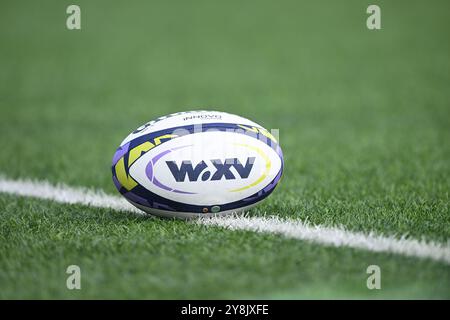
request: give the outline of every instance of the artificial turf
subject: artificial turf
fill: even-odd
[[[116,192],[110,177],[110,161],[120,141],[140,124],[167,113],[195,109],[214,109],[238,114],[278,131],[285,158],[284,178],[273,194],[249,214],[254,215],[274,214],[325,225],[341,225],[351,230],[408,236],[446,242],[450,237],[449,189],[450,185],[450,44],[447,39],[449,2],[445,1],[376,1],[382,11],[382,30],[370,31],[365,27],[367,1],[295,1],[141,1],[112,4],[106,1],[77,1],[82,11],[82,30],[69,32],[65,26],[67,1],[42,1],[38,2],[3,1],[0,18],[0,173],[10,178],[35,178]],[[138,218],[122,213],[0,195],[0,297],[5,298],[111,297],[158,298],[197,298],[401,297],[450,298],[450,268],[440,263],[347,249],[330,248],[272,236],[187,225],[183,222]],[[81,264],[85,281],[80,292],[65,289],[66,264]],[[366,266],[379,263],[383,271],[383,289],[375,292],[365,288]]]
[[[232,232],[218,228],[211,228],[181,221],[171,221],[134,216],[126,213],[78,206],[67,206],[50,202],[0,195],[3,222],[0,235],[0,249],[3,254],[0,263],[1,298],[86,298],[185,299],[238,298],[242,299],[269,298],[449,298],[450,273],[448,265],[387,254],[378,254],[346,248],[331,248],[294,240],[287,240],[275,235],[265,235],[241,231]],[[368,290],[366,286],[366,268],[372,264],[378,264],[382,271],[382,290]],[[66,267],[76,264],[81,267],[81,290],[67,290],[66,285]]]

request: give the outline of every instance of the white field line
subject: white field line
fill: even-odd
[[[415,239],[397,238],[390,236],[377,235],[372,232],[368,234],[357,232],[352,232],[342,228],[318,226],[312,226],[304,223],[298,220],[286,220],[275,217],[255,217],[235,216],[231,217],[214,218],[202,221],[201,224],[225,227],[232,230],[245,230],[264,233],[270,233],[282,235],[288,238],[303,240],[325,245],[337,247],[347,247],[365,250],[373,252],[380,252],[396,254],[412,257],[425,258],[443,262],[450,265],[450,243],[444,244]]]
[[[142,214],[143,212],[130,204],[122,197],[114,196],[105,194],[103,191],[90,189],[79,187],[76,188],[67,186],[63,184],[53,185],[45,181],[21,180],[11,180],[0,176],[0,192],[21,196],[50,200],[61,203],[68,204],[79,204],[102,208],[112,209],[118,211],[127,211]]]
[[[194,220],[194,223],[210,226],[216,226],[234,230],[243,230],[264,233],[277,234],[289,238],[307,241],[329,246],[354,248],[374,252],[381,252],[419,258],[430,259],[450,264],[450,243],[444,244],[421,240],[378,235],[373,233],[367,234],[345,230],[344,228],[317,226],[312,226],[297,220],[282,219],[275,217],[250,217],[232,215],[234,216],[219,217]],[[95,191],[84,188],[74,188],[61,184],[56,186],[44,181],[20,180],[12,180],[0,177],[0,193],[6,193],[15,195],[45,199],[67,204],[78,204],[142,214],[140,210],[134,207],[121,197],[108,195],[101,191]]]

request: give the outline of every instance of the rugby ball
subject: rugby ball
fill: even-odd
[[[192,111],[171,114],[149,122],[139,127],[125,138],[113,156],[112,167],[113,182],[118,190],[131,204],[148,213],[159,216],[187,218],[229,214],[249,209],[269,195],[274,189],[281,177],[283,169],[283,155],[277,140],[270,132],[254,122],[236,115],[214,111]]]

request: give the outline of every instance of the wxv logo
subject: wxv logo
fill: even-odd
[[[223,176],[227,180],[237,179],[231,170],[233,167],[242,179],[248,178],[253,166],[256,157],[251,157],[246,160],[245,166],[236,158],[228,158],[223,162],[218,159],[209,160],[213,166],[213,174],[210,169],[204,170],[208,168],[208,164],[204,161],[199,162],[195,167],[192,165],[191,161],[183,161],[179,167],[175,161],[166,161],[166,163],[176,181],[179,182],[184,182],[187,174],[189,181],[197,181],[201,173],[201,180],[204,181],[210,180],[211,181],[221,180]]]

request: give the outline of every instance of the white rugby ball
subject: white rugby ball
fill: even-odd
[[[254,122],[236,115],[214,111],[192,111],[177,113],[162,117],[141,126],[124,139],[114,155],[112,163],[112,172],[114,184],[119,191],[130,203],[148,213],[159,216],[189,218],[202,216],[221,215],[243,211],[253,206],[270,194],[280,180],[283,169],[283,155],[277,140],[270,132]]]

